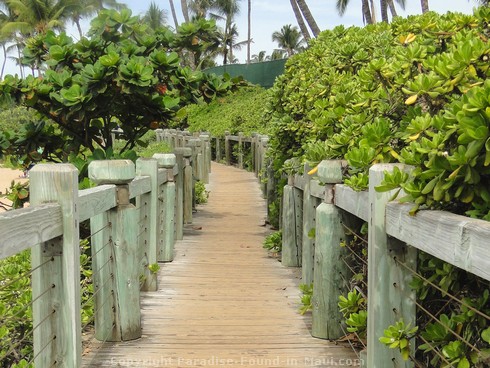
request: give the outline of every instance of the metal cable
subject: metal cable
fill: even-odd
[[[348,248],[354,256],[360,260],[360,261],[366,265],[368,265],[368,262],[360,256],[349,246],[347,242],[346,241],[344,246]]]
[[[6,289],[13,284],[18,281],[22,279],[32,275],[35,271],[39,269],[48,263],[54,261],[54,257],[52,257],[47,260],[29,271],[14,279],[5,284],[4,285],[4,281],[1,281],[0,283],[2,287],[2,289]]]
[[[344,263],[354,275],[355,274],[358,273],[352,268],[350,266],[347,261],[346,261],[344,257],[341,257],[341,258]],[[362,283],[367,287],[368,287],[368,285],[365,281],[361,280],[358,280]]]
[[[351,341],[351,339],[347,338],[347,340],[351,348],[356,355],[358,359],[360,359],[360,355],[357,350],[354,346]],[[339,324],[345,336],[348,336],[348,334],[345,330],[341,322]]]
[[[433,352],[440,357],[444,362],[448,364],[448,367],[454,367],[439,351],[439,350],[424,338],[420,335],[418,335],[418,339],[419,337],[423,342],[431,347],[431,351],[435,351]]]
[[[92,295],[90,298],[89,297],[83,305],[82,303],[82,309],[86,306],[87,306],[89,302],[93,300],[97,294],[103,290],[103,288],[109,281],[113,280],[113,273],[110,274],[110,275],[101,286],[97,287],[97,289]]]
[[[27,363],[30,364],[34,364],[34,362],[39,355],[41,355],[42,351],[43,353],[45,349],[56,339],[56,335],[53,335],[52,337],[44,347]],[[53,367],[56,363],[56,360],[53,364]]]
[[[90,235],[85,238],[86,240],[90,239],[99,233],[106,229],[111,227],[112,225],[112,223],[110,222],[108,222],[107,225],[106,225],[100,229]]]
[[[347,230],[353,235],[367,245],[369,241],[360,236],[352,229],[346,225],[342,222],[342,226]]]
[[[98,310],[95,310],[93,315],[87,322],[83,327],[82,325],[82,331],[84,331],[95,319],[96,314],[106,305],[109,300],[113,299],[113,293],[111,290],[111,293],[97,309]]]
[[[414,275],[418,277],[442,293],[446,296],[473,311],[482,317],[490,321],[490,316],[489,316],[475,308],[469,305],[462,300],[444,290],[426,278],[418,272],[414,270],[401,261],[396,257],[394,257],[395,262],[401,265],[408,270]]]
[[[91,256],[92,259],[102,251],[109,245],[112,244],[112,237],[109,237],[109,241],[105,244]]]

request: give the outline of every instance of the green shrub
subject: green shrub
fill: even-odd
[[[201,181],[196,181],[195,186],[195,191],[196,203],[199,204],[204,204],[208,202],[209,194],[209,193],[206,189],[205,184]]]

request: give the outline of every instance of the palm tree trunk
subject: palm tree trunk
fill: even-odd
[[[298,24],[303,35],[303,38],[307,41],[311,39],[308,29],[304,21],[300,10],[296,1],[297,0],[290,0],[291,5],[296,18]]]
[[[422,13],[425,13],[429,11],[429,5],[428,0],[421,0],[421,3]]]
[[[22,63],[22,57],[19,45],[17,45],[18,57],[18,61],[20,70],[20,74],[22,79],[24,78],[24,71]]]
[[[171,11],[175,26],[175,29],[176,31],[179,26],[176,13],[174,4],[173,0],[169,0]]]
[[[308,25],[312,31],[315,38],[316,37],[317,37],[320,32],[320,30],[305,1],[306,0],[296,0],[297,4],[299,7]]]
[[[364,23],[367,24],[372,24],[373,22],[370,8],[368,0],[362,0],[362,8]]]
[[[388,6],[390,10],[390,12],[392,16],[392,17],[396,17],[398,15],[396,11],[396,9],[394,5],[393,0],[387,0]]]
[[[80,39],[84,38],[83,37],[83,33],[80,22],[80,17],[78,16],[73,20],[77,27],[77,29],[79,33]]]
[[[389,21],[388,17],[388,13],[387,0],[380,0],[381,13],[382,21],[388,23]]]
[[[185,22],[189,22],[190,20],[188,7],[187,0],[181,0],[181,4],[183,16],[184,16]]]
[[[251,56],[251,0],[248,0],[248,26],[247,45],[247,64],[250,64]]]
[[[377,23],[376,12],[376,10],[374,0],[370,0],[371,12],[371,24],[373,24]]]
[[[4,79],[3,78],[5,68],[7,59],[7,52],[6,48],[5,43],[2,43],[3,55],[4,53],[4,59],[2,65],[0,76],[0,80]]]

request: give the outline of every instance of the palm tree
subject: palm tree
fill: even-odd
[[[381,9],[382,21],[389,23],[388,14],[388,7],[393,17],[397,15],[393,0],[380,0]],[[400,5],[402,9],[405,9],[405,0],[396,0],[396,2]]]
[[[362,0],[362,9],[363,19],[366,24],[371,24],[375,23],[375,18],[373,17],[374,13],[374,8],[373,10],[374,4],[372,0],[371,1],[371,6],[370,7],[369,0]],[[350,0],[337,0],[336,7],[338,12],[340,16],[343,16],[350,2]]]
[[[301,11],[308,25],[312,31],[315,38],[316,37],[317,37],[320,32],[320,30],[316,22],[307,5],[305,0],[296,0],[297,4]]]
[[[298,24],[303,35],[303,37],[306,41],[310,40],[311,37],[305,23],[301,12],[296,1],[297,0],[290,0],[290,2]]]
[[[225,20],[225,26],[223,34],[224,45],[223,55],[224,53],[224,59],[223,64],[227,64],[228,46],[230,50],[230,56],[234,55],[233,54],[233,41],[234,37],[238,36],[238,32],[236,27],[233,23],[234,18],[239,14],[240,9],[239,4],[237,0],[215,0],[213,7]]]
[[[188,7],[192,14],[196,17],[202,18],[206,18],[208,14],[208,13],[213,7],[214,1],[212,0],[190,0],[188,4]]]
[[[115,9],[119,10],[127,6],[120,3],[116,0],[79,0],[77,1],[73,1],[68,5],[68,9],[69,13],[71,13],[70,17],[73,22],[77,27],[79,34],[80,38],[84,37],[80,22],[82,18],[91,17],[97,14],[99,10],[107,8]]]
[[[172,15],[173,20],[174,20],[175,29],[176,31],[179,26],[177,17],[173,0],[169,0],[169,3]]]
[[[190,20],[189,14],[189,10],[187,0],[181,0],[181,7],[185,22],[189,22]]]
[[[277,60],[284,59],[286,57],[285,54],[286,52],[283,50],[279,50],[277,49],[273,51],[270,57],[270,60]]]
[[[421,0],[421,3],[422,13],[425,13],[429,11],[429,5],[428,0]]]
[[[150,6],[142,19],[145,23],[146,23],[154,30],[156,30],[163,27],[166,23],[167,18],[165,10],[161,9],[153,2],[151,2]]]
[[[266,61],[270,59],[270,58],[271,57],[266,55],[266,51],[260,51],[259,54],[254,54],[251,61],[254,63],[258,62],[262,62]]]
[[[251,0],[248,0],[248,4],[247,22],[248,26],[247,39],[247,64],[250,64],[251,52]]]
[[[272,41],[277,42],[280,49],[284,50],[289,58],[292,55],[301,50],[303,45],[304,41],[298,28],[289,24],[282,27],[280,31],[277,31],[272,34]]]

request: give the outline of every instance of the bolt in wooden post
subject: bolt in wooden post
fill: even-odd
[[[146,291],[155,291],[158,289],[157,274],[151,271],[148,266],[157,263],[157,252],[160,232],[159,225],[159,198],[158,171],[158,161],[153,158],[139,158],[136,162],[136,174],[140,176],[149,176],[151,181],[151,192],[144,194],[137,198],[136,207],[140,208],[141,216],[141,225],[147,227],[146,235],[140,242],[141,252],[146,264],[144,271],[145,280],[141,290]]]
[[[316,240],[314,257],[313,288],[312,336],[320,338],[329,339],[336,339],[342,336],[343,332],[340,325],[342,317],[337,305],[342,283],[341,275],[347,275],[347,267],[341,260],[346,253],[344,248],[339,245],[344,237],[344,233],[338,208],[332,202],[331,194],[332,190],[332,184],[342,182],[341,161],[322,161],[318,170],[318,176],[320,181],[327,184],[325,199],[316,209]]]
[[[61,206],[63,226],[63,236],[59,238],[33,247],[31,253],[31,263],[34,270],[32,278],[33,325],[41,325],[33,331],[35,367],[50,367],[54,365],[68,367],[80,367],[81,359],[80,269],[80,257],[78,203],[78,171],[72,164],[38,164],[30,172],[30,200],[32,205],[52,202],[56,202]]]
[[[230,137],[230,132],[226,131],[225,134],[225,161],[226,165],[230,166],[231,164],[231,149],[229,135]]]
[[[385,328],[403,318],[404,323],[415,325],[416,315],[414,300],[415,296],[409,285],[412,275],[404,268],[395,263],[395,256],[415,269],[417,256],[415,248],[400,245],[400,242],[388,237],[386,233],[385,219],[386,205],[393,196],[393,192],[376,192],[375,187],[379,185],[383,179],[385,171],[392,171],[395,166],[405,169],[405,165],[397,164],[378,164],[372,166],[369,172],[369,201],[370,207],[368,239],[368,294],[367,367],[414,367],[412,362],[403,360],[399,352],[395,349],[389,349],[379,342],[379,337],[383,336]]]
[[[183,238],[184,209],[184,172],[185,166],[184,153],[189,149],[187,148],[180,147],[173,150],[176,157],[176,164],[178,168],[178,174],[175,179],[176,187],[176,194],[175,217],[175,229],[176,227],[175,238],[177,240],[182,240]]]
[[[98,336],[107,341],[123,341],[135,339],[141,337],[140,286],[139,281],[140,271],[139,267],[140,255],[138,248],[138,232],[139,210],[129,202],[129,183],[135,178],[135,165],[129,160],[114,160],[110,161],[92,161],[89,166],[89,178],[98,184],[115,184],[117,188],[117,207],[108,211],[108,220],[111,224],[111,230],[114,276],[108,281],[95,278],[99,288],[107,288],[101,295],[114,294],[114,311],[107,315],[95,316],[101,322],[98,326],[107,328],[107,330],[97,332]],[[101,300],[97,292],[95,302],[95,310],[101,313],[105,309],[97,309],[106,300]],[[107,259],[99,259],[98,253],[93,261],[100,267]],[[105,245],[97,245],[98,248]]]
[[[192,167],[190,164],[190,160],[192,156],[192,148],[186,148],[183,153],[185,161],[184,173],[183,194],[183,220],[186,225],[192,223],[193,194],[193,172]]]
[[[174,232],[175,224],[174,220],[175,216],[175,202],[176,188],[173,173],[173,169],[176,164],[176,156],[173,154],[154,154],[153,156],[158,162],[159,167],[167,170],[168,181],[161,186],[160,195],[160,214],[161,224],[160,243],[158,249],[157,256],[159,262],[171,262],[174,258],[174,247],[175,241]]]

